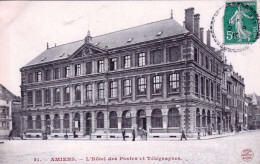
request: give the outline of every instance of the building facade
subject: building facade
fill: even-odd
[[[210,46],[210,34],[208,30],[206,45],[204,41],[204,29],[199,27],[200,15],[194,13],[194,8],[185,9],[185,22],[183,27],[172,18],[155,22],[115,32],[91,38],[90,31],[83,40],[49,48],[47,44],[47,49],[21,69],[22,79],[21,89],[23,114],[22,121],[22,130],[31,136],[35,135],[40,136],[42,131],[47,127],[51,126],[51,135],[55,137],[63,137],[66,133],[71,134],[75,131],[80,136],[90,136],[98,138],[115,138],[120,135],[123,128],[128,134],[133,127],[138,132],[142,129],[147,130],[149,137],[177,137],[183,129],[191,137],[197,135],[197,131],[215,133],[224,131],[223,111],[222,90],[223,54]]]
[[[249,108],[248,106],[249,111],[248,122],[249,129],[260,129],[260,96],[259,96],[254,93],[253,94],[249,94],[248,97],[252,100],[249,103]]]
[[[15,95],[8,90],[2,85],[0,83],[0,139],[3,139],[8,137],[9,133],[13,128],[14,132],[18,131],[18,135],[19,133],[20,127],[20,123],[15,120],[14,117],[16,114],[14,114],[15,109],[16,111],[20,110],[20,97],[15,96]]]

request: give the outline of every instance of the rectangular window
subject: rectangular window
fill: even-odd
[[[203,66],[204,66],[204,55],[201,51],[200,53],[200,60],[201,58],[200,65]]]
[[[110,97],[112,98],[116,98],[117,96],[117,82],[113,81],[115,82],[111,81],[113,82],[110,82]]]
[[[145,66],[146,64],[146,54],[145,53],[141,53],[139,54],[138,55],[138,66]]]
[[[163,62],[163,55],[161,50],[154,50],[152,53],[152,58],[153,64],[159,64]]]
[[[64,77],[67,78],[70,76],[70,66],[66,66],[64,69]]]
[[[99,83],[98,86],[98,99],[104,99],[104,83],[102,82],[103,83]]]
[[[170,92],[179,92],[179,74],[173,73],[175,74],[171,74],[169,77],[170,88]]]
[[[206,65],[206,69],[209,69],[209,60],[208,56],[205,57]]]
[[[86,85],[86,98],[87,100],[91,100],[92,98],[92,86],[93,85],[90,84]]]
[[[209,80],[206,80],[206,96],[209,97],[210,86],[209,85]]]
[[[204,90],[205,86],[204,83],[204,79],[205,78],[201,77],[201,95],[204,96]]]
[[[42,80],[42,72],[40,71],[38,72],[36,72],[36,82],[41,82]]]
[[[123,82],[123,95],[126,96],[131,96],[131,80],[129,79],[125,80]]]
[[[220,95],[221,93],[220,88],[220,84],[217,84],[217,102],[221,103],[220,102]]]
[[[42,94],[41,90],[37,90],[36,93],[36,104],[41,104],[42,102]]]
[[[91,74],[92,72],[92,62],[87,62],[86,65],[86,74]]]
[[[218,76],[219,72],[219,66],[217,62],[216,64],[216,73]]]
[[[130,68],[131,66],[131,59],[130,55],[126,55],[128,56],[124,56],[123,59],[124,68]]]
[[[56,79],[60,79],[61,75],[61,73],[60,68],[55,68],[54,75],[55,80]]]
[[[195,92],[196,96],[199,96],[199,79],[197,74],[195,74]]]
[[[50,89],[46,89],[45,92],[45,103],[50,103],[51,94],[50,93]]]
[[[98,60],[98,72],[100,73],[104,72],[104,60],[100,60],[99,62]]]
[[[213,71],[213,62],[211,58],[210,60],[210,67],[209,65],[210,71]]]
[[[28,76],[28,83],[33,83],[33,73],[29,73]]]
[[[70,101],[70,89],[71,88],[67,87],[65,88],[64,89],[64,101],[66,102]]]
[[[117,58],[111,58],[110,61],[110,71],[116,70],[117,68]]]
[[[138,87],[137,94],[140,95],[146,95],[146,90],[147,86],[145,85],[147,85],[146,78],[144,77],[140,77],[142,78],[138,78],[138,83],[137,81]]]
[[[153,79],[153,93],[162,93],[162,76],[158,75],[156,76],[154,76]]]
[[[45,81],[47,81],[51,80],[51,70],[45,70]]]
[[[181,47],[180,46],[176,46],[174,47],[170,47],[169,50],[169,60],[172,62],[180,60],[181,56]]]
[[[33,93],[31,91],[27,93],[28,99],[28,104],[33,104]]]
[[[81,65],[80,64],[76,64],[75,67],[75,76],[80,76],[81,74]]]
[[[199,53],[197,48],[195,46],[194,49],[194,61],[198,63],[199,63]]]

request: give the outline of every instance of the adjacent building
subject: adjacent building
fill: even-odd
[[[86,136],[90,135],[95,138],[115,138],[121,135],[121,130],[125,129],[128,134],[134,127],[138,134],[141,129],[147,130],[149,137],[177,137],[183,129],[191,137],[197,135],[197,131],[215,133],[229,130],[229,125],[239,123],[239,117],[240,107],[244,91],[243,79],[234,73],[230,77],[235,86],[232,91],[238,98],[232,101],[238,103],[239,109],[227,109],[223,104],[223,88],[228,85],[223,84],[223,70],[224,66],[223,53],[211,47],[210,32],[207,30],[206,45],[204,41],[204,29],[200,27],[200,14],[194,14],[194,8],[185,9],[185,21],[183,26],[176,22],[172,16],[168,19],[150,23],[131,28],[93,37],[88,33],[84,40],[77,41],[53,47],[47,45],[47,49],[20,70],[22,76],[21,87],[23,116],[22,121],[22,129],[30,136],[39,136],[47,127],[51,127],[51,136],[56,137],[63,137],[66,133],[71,134],[75,131],[80,136]],[[224,95],[229,99],[229,92],[227,86]],[[235,121],[233,110],[237,111]]]
[[[8,137],[9,133],[12,129],[17,133],[19,134],[20,127],[20,123],[16,121],[17,120],[13,118],[14,116],[13,110],[19,111],[21,109],[20,106],[20,97],[15,96],[15,95],[8,90],[2,85],[0,83],[0,137],[1,139],[6,138]],[[20,117],[16,119],[19,120]]]
[[[249,110],[248,123],[249,129],[260,129],[260,96],[259,96],[254,93],[253,94],[249,94],[248,96],[251,100],[249,104]]]

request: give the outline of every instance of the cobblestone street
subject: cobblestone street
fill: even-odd
[[[133,142],[129,139],[126,141],[100,141],[78,140],[16,140],[12,141],[4,140],[2,144],[0,144],[0,155],[1,159],[0,162],[5,164],[10,163],[92,163],[128,163],[132,162],[139,163],[246,163],[242,160],[241,155],[242,151],[247,148],[252,150],[254,154],[253,159],[249,163],[260,163],[260,131],[253,131],[226,137],[206,140],[170,141],[139,141]],[[113,160],[109,160],[109,156]]]

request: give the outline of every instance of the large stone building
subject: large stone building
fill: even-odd
[[[249,129],[260,129],[260,96],[259,96],[254,93],[252,94],[250,94],[247,96],[251,98],[251,100],[249,104],[249,114],[248,112],[249,116],[248,119]]]
[[[13,111],[19,111],[20,109],[20,97],[15,96],[15,95],[8,90],[2,85],[0,83],[0,139],[7,138],[10,131],[13,129],[15,134],[19,134],[20,128],[20,126],[19,117],[16,118],[17,114]]]
[[[223,54],[210,46],[210,34],[208,30],[206,45],[203,40],[204,36],[203,28],[200,28],[200,14],[194,14],[194,8],[185,9],[185,18],[184,27],[171,18],[103,35],[92,37],[89,31],[85,39],[49,48],[47,44],[47,49],[21,69],[22,79],[21,89],[23,116],[23,129],[29,136],[39,135],[49,124],[51,128],[51,135],[55,137],[63,136],[67,133],[71,134],[75,131],[80,136],[91,135],[97,138],[113,138],[119,136],[123,128],[129,133],[133,127],[137,132],[142,128],[148,131],[149,137],[177,137],[183,128],[189,136],[196,136],[199,129],[204,132],[206,128],[214,133],[223,131],[222,77],[223,67]]]

